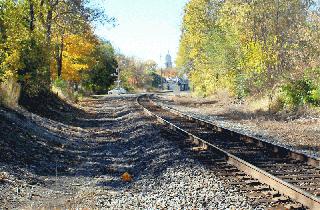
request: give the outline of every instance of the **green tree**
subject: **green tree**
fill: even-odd
[[[87,38],[85,35],[92,31],[92,23],[96,21],[102,21],[111,23],[114,20],[105,16],[105,14],[98,9],[89,7],[88,1],[84,0],[73,1],[65,0],[30,0],[22,1],[2,0],[0,3],[0,63],[0,79],[5,79],[9,77],[18,78],[22,85],[22,93],[32,96],[44,92],[49,92],[51,88],[51,83],[52,77],[56,75],[61,76],[64,63],[63,58],[65,48],[64,38],[66,34],[78,36],[83,35],[83,38]],[[90,66],[91,59],[81,61],[81,64]],[[94,44],[99,45],[99,41]],[[55,62],[56,65],[51,65]]]
[[[308,0],[272,0],[262,1],[228,0],[224,1],[212,0],[190,0],[185,7],[177,64],[180,70],[188,73],[192,84],[193,90],[200,95],[210,95],[221,89],[226,89],[231,93],[241,98],[251,94],[266,94],[273,95],[273,90],[282,82],[300,78],[304,73],[306,69],[319,67],[319,14],[316,9],[318,5]]]
[[[96,63],[92,68],[91,70],[84,72],[83,78],[84,84],[88,89],[93,91],[95,93],[106,93],[107,91],[114,82],[116,77],[112,75],[116,72],[117,64],[116,57],[114,51],[114,50],[111,44],[107,42],[102,42],[102,43],[98,45],[94,51],[92,56],[96,59]]]

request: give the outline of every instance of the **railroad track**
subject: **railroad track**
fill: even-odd
[[[211,123],[183,114],[173,109],[159,105],[150,99],[150,95],[143,95],[137,98],[138,102],[148,114],[156,117],[158,121],[168,126],[173,130],[185,136],[200,148],[200,150],[213,152],[223,157],[227,162],[238,170],[266,185],[277,192],[287,196],[292,200],[300,203],[305,207],[314,210],[320,210],[320,160],[312,157],[307,156],[273,144],[218,127]],[[241,174],[231,169],[230,174],[241,177]],[[278,197],[279,200],[284,199],[283,196]]]

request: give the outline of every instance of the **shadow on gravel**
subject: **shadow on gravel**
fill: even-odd
[[[63,134],[57,135],[55,132],[39,126],[21,114],[4,108],[0,108],[0,165],[13,166],[13,165],[37,175],[44,176],[55,176],[57,171],[57,177],[64,176],[86,177],[109,176],[113,177],[113,181],[108,182],[102,181],[99,185],[108,186],[114,188],[120,188],[128,184],[119,180],[122,173],[128,172],[134,175],[134,180],[138,180],[142,173],[146,172],[150,166],[155,164],[158,158],[175,152],[169,147],[165,147],[160,139],[161,137],[160,131],[153,127],[149,118],[143,115],[141,112],[137,113],[137,106],[132,106],[126,109],[122,108],[114,112],[107,120],[101,119],[99,113],[94,115],[86,113],[63,102],[55,96],[50,99],[44,99],[48,105],[31,103],[24,106],[39,115],[59,122],[67,126],[78,126],[82,129],[89,130],[95,127],[95,131],[85,138],[80,140],[81,134],[79,132],[79,140],[69,141],[70,136]],[[155,176],[163,171],[171,163],[167,161],[162,164],[157,170],[149,171],[147,173],[154,173]],[[99,135],[97,131],[103,131],[106,129],[113,132],[106,132]],[[72,121],[65,120],[69,113],[72,117]],[[24,174],[21,172],[19,176],[22,180]],[[104,110],[102,115],[107,115]],[[11,171],[16,171],[13,167]]]
[[[120,191],[127,189],[143,180],[151,179],[161,176],[168,168],[185,162],[184,156],[180,154],[184,151],[178,149],[176,144],[185,138],[160,126],[154,125],[155,121],[143,113],[140,108],[135,105],[134,98],[116,99],[111,98],[106,101],[89,101],[86,107],[96,107],[91,110],[93,114],[89,114],[73,108],[59,108],[60,104],[52,104],[50,110],[40,113],[46,106],[41,107],[37,114],[44,118],[38,117],[35,122],[19,113],[0,107],[0,172],[4,171],[19,180],[15,183],[27,183],[39,194],[43,194],[41,200],[45,203],[56,202],[52,196],[56,191],[73,195],[85,188],[98,187],[109,190]],[[16,196],[7,186],[11,183],[2,184],[0,181],[0,190],[4,196],[0,198],[0,207],[4,199]],[[133,175],[133,181],[128,183],[121,180],[121,176],[125,171]],[[72,121],[65,121],[64,114],[72,114]],[[117,108],[105,110],[109,105]],[[20,205],[29,205],[22,201]],[[15,209],[19,204],[12,204]],[[126,103],[125,108],[120,104]],[[47,120],[45,116],[53,120]],[[16,189],[16,185],[11,189]]]
[[[118,143],[109,146],[111,154],[107,154],[109,158],[118,157],[118,159],[111,161],[107,171],[114,179],[104,180],[97,183],[97,186],[101,186],[114,189],[112,190],[121,190],[130,186],[146,176],[151,177],[151,178],[160,176],[166,169],[173,165],[177,160],[178,155],[175,155],[177,152],[168,139],[168,142],[164,142],[162,138],[164,137],[161,130],[155,133],[153,130],[150,134],[143,134],[124,142]],[[125,172],[128,172],[133,175],[133,181],[130,183],[125,183],[118,178]],[[118,150],[111,147],[115,146]]]
[[[26,95],[22,94],[18,103],[29,111],[43,117],[63,123],[69,125],[76,126],[80,126],[79,122],[77,118],[81,119],[82,118],[94,118],[95,115],[86,112],[71,105],[67,103],[61,99],[56,95],[52,93],[45,94],[41,94],[35,97],[30,98]]]
[[[298,146],[294,146],[299,150],[312,151],[318,152],[319,150],[320,152],[320,146],[316,146],[302,145],[296,145]]]
[[[27,183],[39,194],[44,194],[43,201],[55,202],[50,193],[57,191],[64,193],[70,192],[75,193],[84,186],[99,187],[116,191],[130,188],[134,184],[142,180],[160,176],[172,165],[184,163],[180,156],[181,151],[177,151],[174,140],[177,136],[173,137],[163,127],[154,125],[154,120],[144,115],[140,108],[135,105],[134,98],[118,99],[108,99],[108,101],[98,101],[88,102],[87,107],[91,107],[93,115],[61,103],[55,99],[49,99],[48,111],[44,104],[37,108],[38,104],[28,104],[28,110],[36,112],[40,116],[32,119],[22,114],[0,107],[0,172],[5,171],[15,180],[15,184],[8,183],[2,184],[0,181],[0,190],[4,196],[0,198],[0,207],[5,199],[15,197],[14,192],[7,187],[11,184],[13,190],[22,183]],[[121,181],[121,176],[125,171],[133,175],[133,181],[129,183]],[[115,109],[104,109],[109,106],[115,106]],[[11,206],[16,207],[20,205],[16,203]],[[27,204],[21,201],[23,205]]]
[[[0,166],[6,166],[24,168],[29,169],[36,173],[52,174],[56,166],[60,164],[56,162],[57,157],[63,157],[72,162],[75,158],[73,154],[62,149],[64,146],[64,140],[54,136],[51,132],[39,127],[35,124],[28,120],[22,115],[14,111],[1,107],[0,108]],[[44,131],[40,133],[39,131]]]

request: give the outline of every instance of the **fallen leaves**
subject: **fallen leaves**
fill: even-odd
[[[126,172],[124,173],[123,173],[121,177],[122,181],[127,182],[131,182],[133,178],[132,175],[127,172]]]
[[[5,172],[0,172],[0,182],[3,182],[8,179],[8,174]]]

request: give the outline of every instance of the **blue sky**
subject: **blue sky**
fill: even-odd
[[[96,29],[96,34],[101,37],[111,41],[111,42],[117,51],[128,56],[134,56],[140,59],[146,60],[151,59],[159,63],[161,53],[163,59],[168,50],[174,59],[178,50],[180,34],[180,29],[184,7],[188,0],[106,0],[99,4],[103,7],[108,15],[117,18],[117,26],[113,28],[107,25],[99,25]]]

